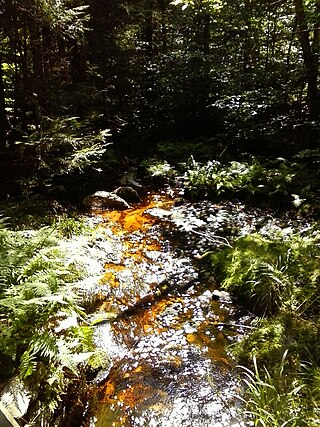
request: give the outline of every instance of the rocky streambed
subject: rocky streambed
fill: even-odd
[[[309,228],[307,222],[285,214],[277,216],[271,212],[247,207],[240,203],[203,201],[190,203],[175,197],[174,191],[168,190],[154,194],[150,194],[142,201],[137,200],[119,210],[98,205],[85,217],[94,230],[91,236],[81,236],[61,242],[61,249],[68,252],[68,262],[83,265],[86,271],[86,278],[74,284],[75,292],[82,295],[90,314],[86,320],[93,329],[95,345],[107,355],[106,367],[98,372],[91,381],[88,395],[80,404],[77,394],[72,399],[78,402],[77,409],[63,415],[63,426],[99,427],[156,426],[162,427],[245,426],[239,398],[241,392],[233,361],[227,349],[227,345],[241,338],[251,326],[252,316],[233,301],[229,294],[221,290],[205,263],[205,254],[225,245],[230,246],[234,237],[257,231],[268,234],[282,230],[288,233]],[[12,403],[22,416],[32,399],[19,382],[8,387],[8,400],[16,399],[18,388],[22,395],[23,405],[16,402]],[[69,328],[77,319],[64,319],[59,328]]]
[[[103,212],[97,210],[93,216],[107,231],[107,238],[103,243],[106,255],[103,274],[94,291],[98,297],[98,310],[91,316],[95,326],[95,343],[110,355],[111,362],[107,370],[100,372],[92,385],[91,400],[83,423],[84,427],[121,426],[219,426],[242,425],[238,397],[239,385],[233,371],[233,362],[226,350],[226,344],[241,337],[250,318],[249,313],[240,312],[227,293],[218,289],[213,277],[202,269],[199,259],[207,248],[229,243],[225,236],[217,231],[226,229],[226,221],[236,227],[235,216],[241,227],[244,217],[235,206],[228,208],[206,203],[175,206],[173,199],[164,193],[150,196],[144,201],[127,210]]]
[[[178,202],[167,191],[159,194],[150,194],[144,201],[124,210],[94,211],[91,218],[105,230],[105,238],[96,243],[104,254],[103,270],[99,280],[91,291],[98,302],[96,311],[90,316],[95,328],[95,339],[97,347],[106,351],[111,358],[107,368],[99,372],[92,384],[89,402],[81,427],[113,427],[146,426],[165,427],[243,426],[247,425],[242,415],[239,397],[241,393],[232,358],[227,350],[227,344],[239,339],[245,334],[253,317],[233,302],[229,294],[219,289],[214,279],[200,261],[206,251],[213,251],[222,245],[230,245],[234,236],[244,235],[256,231],[269,233],[286,227],[287,231],[308,226],[284,216],[276,218],[271,212],[248,209],[240,203],[203,201],[196,203]]]

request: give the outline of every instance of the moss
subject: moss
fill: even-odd
[[[254,357],[256,358],[259,363],[272,365],[280,360],[284,350],[286,338],[285,337],[285,327],[281,320],[276,319],[272,321],[261,319],[259,324],[253,332],[246,336],[240,341],[232,346],[232,352],[237,359],[242,364],[247,365],[251,364]]]
[[[317,301],[320,297],[319,283],[320,273],[318,260],[320,254],[318,233],[313,232],[303,237],[299,234],[286,235],[283,231],[279,230],[276,234],[267,236],[256,233],[237,238],[234,243],[232,248],[225,248],[219,252],[211,254],[211,265],[223,288],[231,292],[236,296],[251,310],[256,314],[271,316],[280,312],[291,312],[298,311],[315,315],[319,311]]]

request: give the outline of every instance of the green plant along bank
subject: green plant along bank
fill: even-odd
[[[203,258],[209,261],[209,268],[221,287],[235,296],[242,305],[255,314],[252,331],[237,343],[233,343],[230,349],[240,365],[240,374],[243,378],[243,393],[240,398],[245,406],[248,418],[256,426],[266,427],[293,426],[318,426],[320,417],[320,310],[320,245],[319,224],[316,218],[319,213],[319,201],[318,197],[319,177],[318,165],[319,149],[299,152],[290,160],[279,158],[267,161],[252,157],[248,160],[233,161],[196,161],[193,156],[179,164],[170,164],[166,161],[152,160],[145,165],[152,177],[173,183],[179,181],[184,187],[184,196],[194,201],[205,197],[213,200],[230,199],[279,210],[283,213],[289,211],[292,218],[305,216],[309,218],[304,227],[298,231],[294,226],[287,227],[269,226],[254,232],[239,230],[235,232],[236,236],[228,236],[231,244],[207,252]],[[174,147],[169,141],[167,145],[172,156],[172,150],[180,150],[179,144]],[[162,143],[159,152],[163,156],[166,144]],[[177,158],[184,160],[182,152]],[[184,155],[188,156],[190,152],[186,149]]]
[[[254,419],[254,424],[258,426],[317,426],[320,415],[320,384],[319,380],[320,364],[319,304],[320,296],[320,269],[319,265],[320,249],[318,227],[311,228],[300,234],[285,229],[265,234],[256,233],[236,238],[231,249],[227,247],[218,252],[210,254],[210,261],[214,272],[220,280],[221,286],[235,295],[258,316],[255,321],[255,329],[232,349],[239,362],[248,367],[253,363],[252,370],[245,368],[246,403],[249,416]]]
[[[78,222],[74,221],[75,226],[71,228],[71,218],[66,222],[61,220],[58,225],[31,231],[11,231],[6,224],[6,219],[2,218],[0,224],[0,379],[2,384],[14,376],[18,376],[24,383],[33,397],[33,403],[24,419],[39,426],[43,422],[63,422],[61,410],[76,393],[85,395],[86,389],[85,375],[87,371],[101,365],[106,358],[100,351],[95,350],[92,338],[92,328],[85,323],[85,313],[81,307],[82,303],[75,289],[75,283],[85,276],[86,272],[80,261],[70,261],[62,244],[62,233],[66,232],[69,237],[81,228]],[[65,323],[68,318],[74,321]]]

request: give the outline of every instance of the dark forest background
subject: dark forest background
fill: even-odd
[[[49,150],[62,127],[64,134],[75,132],[74,126],[78,126],[95,136],[97,131],[108,130],[115,148],[132,155],[143,153],[162,139],[207,137],[209,145],[223,144],[234,149],[262,152],[268,150],[277,154],[318,147],[320,102],[318,85],[319,61],[320,2],[303,0],[281,1],[185,0],[143,0],[137,1],[99,0],[0,0],[0,151],[19,151],[19,156],[33,156],[33,169],[39,169],[43,152]],[[65,141],[55,141],[55,151],[66,150]]]

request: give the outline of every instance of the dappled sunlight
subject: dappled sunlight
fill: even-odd
[[[232,364],[226,350],[226,343],[234,334],[229,331],[223,331],[217,326],[229,320],[231,306],[216,301],[214,281],[200,277],[193,258],[181,251],[174,248],[178,243],[165,237],[171,227],[168,221],[173,203],[167,196],[151,197],[144,203],[127,210],[101,213],[106,224],[119,241],[114,247],[113,261],[106,261],[102,278],[100,294],[101,301],[100,312],[111,312],[115,314],[105,339],[110,339],[109,332],[114,336],[113,342],[119,346],[119,352],[115,350],[111,369],[106,378],[99,386],[94,411],[95,427],[153,426],[173,425],[171,420],[174,412],[175,427],[182,427],[193,418],[191,407],[199,414],[199,421],[193,421],[193,426],[203,425],[201,419],[222,420],[225,405],[232,405],[234,380],[228,375]],[[225,403],[218,402],[214,392],[215,384],[225,391]],[[103,348],[103,328],[99,337]],[[216,411],[211,411],[214,402]]]
[[[102,280],[105,284],[106,281],[111,288],[115,287],[120,283],[117,279],[117,272],[125,270],[126,268],[125,266],[117,264],[106,264],[105,266],[105,270],[106,270],[103,276]]]
[[[158,220],[154,217],[153,217],[147,213],[148,209],[156,207],[166,208],[169,209],[173,202],[166,195],[161,197],[151,197],[147,199],[145,203],[136,206],[130,209],[120,211],[116,211],[106,212],[101,215],[109,221],[111,225],[113,230],[116,234],[129,233],[139,231],[143,231],[154,224]]]
[[[21,427],[208,427],[297,426],[320,427],[320,84],[320,0],[269,1],[185,0],[134,1],[122,0],[0,0],[0,407],[0,427],[3,405]]]

